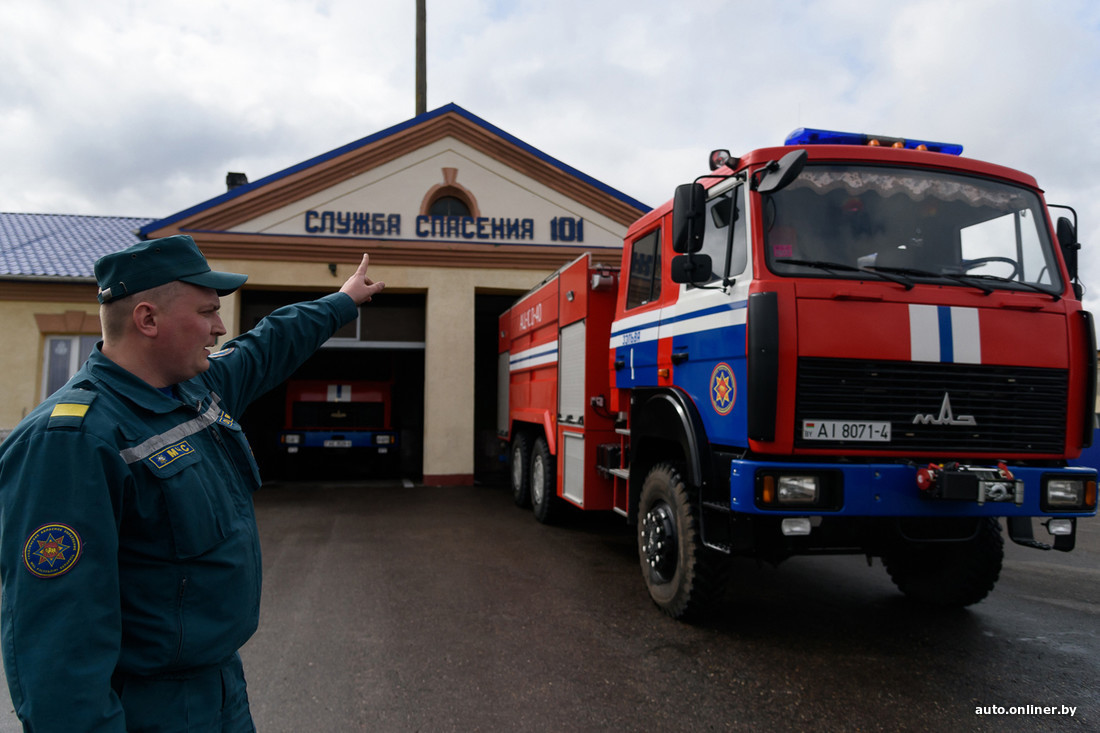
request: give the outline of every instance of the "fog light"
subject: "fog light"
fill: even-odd
[[[780,504],[813,504],[817,502],[819,490],[818,480],[817,476],[799,476],[778,476],[778,500]]]
[[[1046,491],[1047,506],[1065,508],[1082,506],[1084,497],[1085,482],[1079,479],[1059,478],[1052,478],[1047,482]]]
[[[1046,524],[1047,530],[1051,536],[1066,535],[1072,535],[1074,531],[1072,519],[1051,519]]]
[[[784,518],[781,523],[781,530],[784,536],[804,536],[810,534],[812,526],[809,518],[800,517],[798,518]]]

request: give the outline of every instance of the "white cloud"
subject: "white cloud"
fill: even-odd
[[[1098,151],[1090,136],[1100,118],[1100,6],[1088,0],[902,0],[885,5],[845,0],[664,2],[589,0],[428,0],[428,107],[454,102],[546,153],[650,205],[660,204],[676,185],[702,172],[710,149],[727,146],[736,153],[776,144],[801,125],[961,142],[967,154],[1031,172],[1055,201],[1073,205],[1080,213],[1086,277],[1100,293],[1100,260],[1089,243],[1100,246]],[[194,0],[184,3],[163,0],[3,0],[0,5],[0,159],[0,210],[165,216],[222,193],[227,170],[243,170],[254,180],[414,116],[414,4],[339,0]]]

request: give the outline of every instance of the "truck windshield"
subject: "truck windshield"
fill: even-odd
[[[1056,295],[1063,287],[1039,196],[1031,190],[981,178],[911,169],[864,166],[809,165],[790,186],[763,198],[764,245],[769,268],[778,275],[816,277],[857,278],[880,277],[905,284],[933,281],[990,291],[998,288],[1038,290]]]

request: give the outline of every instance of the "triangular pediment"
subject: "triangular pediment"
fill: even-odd
[[[259,248],[269,255],[274,247],[289,259],[318,259],[340,249],[359,250],[368,239],[374,252],[396,254],[402,247],[422,250],[443,247],[476,253],[481,247],[520,255],[526,250],[562,247],[562,253],[550,255],[550,262],[580,249],[618,247],[627,226],[649,208],[552,158],[454,105],[447,106],[240,188],[146,227],[141,232],[148,238],[190,232],[210,255],[246,257]],[[429,205],[442,195],[453,195],[469,204],[468,216],[432,215]]]

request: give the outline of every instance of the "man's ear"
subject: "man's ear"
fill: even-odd
[[[141,301],[134,308],[132,314],[132,318],[137,331],[143,335],[151,338],[156,336],[158,330],[157,323],[158,313],[156,305],[147,301]]]

